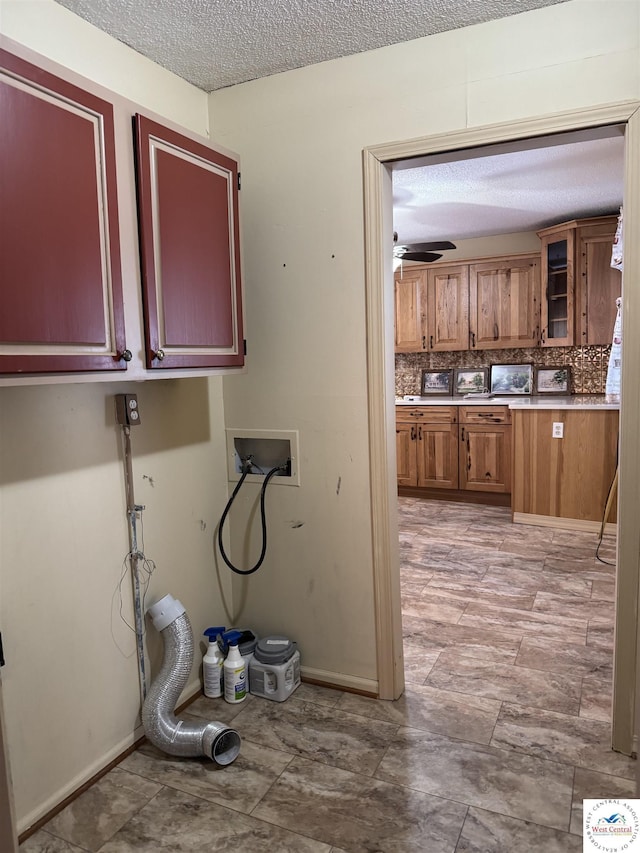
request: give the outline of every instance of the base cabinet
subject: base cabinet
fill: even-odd
[[[425,407],[397,407],[396,416],[397,484],[401,487],[508,494],[511,490],[511,436],[510,413],[507,407],[476,406],[470,407]]]
[[[581,521],[600,522],[603,517],[608,494],[615,475],[617,462],[618,412],[614,410],[547,410],[532,412],[516,410],[514,414],[514,462],[513,503],[514,519],[523,514],[534,516],[570,519]],[[553,438],[553,423],[563,423],[563,438]],[[615,504],[608,520],[615,521]]]
[[[396,428],[397,476],[398,486],[410,486],[422,488],[455,489],[458,483],[457,441],[458,437],[457,414],[455,407],[421,407],[411,408],[403,407],[404,411],[397,411]]]
[[[511,493],[511,437],[510,410],[506,407],[460,407],[460,418],[459,489],[503,493]]]

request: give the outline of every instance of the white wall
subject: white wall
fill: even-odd
[[[145,382],[92,383],[0,388],[0,620],[7,662],[2,672],[4,708],[20,832],[131,744],[139,722],[139,692],[134,637],[120,617],[119,585],[128,544],[121,433],[115,422],[113,395],[127,391],[138,394],[142,424],[132,430],[135,498],[144,507],[144,550],[157,564],[146,601],[153,601],[169,591],[185,604],[197,639],[207,625],[229,623],[224,608],[232,593],[228,573],[218,578],[213,552],[213,533],[227,497],[221,377]],[[202,92],[154,65],[50,1],[0,3],[2,32],[33,61],[32,50],[42,57],[40,64],[79,83],[76,73],[116,93],[118,138],[130,144],[130,114],[121,98],[128,98],[197,134],[207,133],[207,98]],[[125,303],[129,308],[140,299],[131,145],[118,143],[120,220]],[[154,675],[160,663],[161,641],[149,625],[149,647]],[[126,573],[122,585],[123,615],[132,623],[131,582]],[[199,662],[196,658],[186,693],[199,689]],[[128,327],[128,340],[140,338],[141,329]]]
[[[376,675],[372,597],[371,542],[368,457],[362,171],[361,152],[366,146],[640,97],[639,0],[573,0],[565,4],[297,70],[222,90],[210,96],[212,135],[242,155],[245,274],[249,367],[247,375],[223,380],[227,425],[249,428],[300,429],[301,489],[281,489],[270,498],[271,544],[264,568],[249,582],[243,621],[264,629],[280,628],[300,642],[303,664],[314,669],[350,675],[372,683]]]

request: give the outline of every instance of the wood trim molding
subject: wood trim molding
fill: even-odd
[[[546,527],[550,528],[599,533],[602,522],[580,519],[576,519],[517,512],[513,512],[513,524],[521,524]],[[613,523],[606,523],[604,533],[616,535],[617,525]]]
[[[372,154],[365,150],[363,156],[365,199],[365,255],[368,399],[372,517],[372,536],[378,689],[380,699],[396,699],[403,693],[404,685],[396,497],[395,408],[390,402],[394,400],[395,375],[393,325],[389,326],[389,317],[393,318],[394,306],[391,240],[381,240],[384,234],[392,234],[391,172]]]
[[[627,122],[624,200],[624,226],[627,237],[624,246],[623,297],[623,329],[622,400],[620,412],[618,511],[619,532],[617,551],[616,619],[614,665],[613,748],[629,755],[634,750],[633,737],[640,723],[636,715],[640,713],[640,673],[637,668],[640,658],[638,630],[640,555],[640,492],[637,485],[640,480],[640,447],[638,443],[638,427],[640,423],[640,390],[637,379],[637,366],[640,362],[640,294],[636,285],[640,278],[640,247],[636,239],[629,239],[629,235],[638,235],[640,227],[640,113],[637,109]]]
[[[382,238],[392,230],[390,162],[444,152],[612,124],[627,124],[627,162],[625,182],[625,227],[628,233],[637,233],[640,226],[640,101],[625,101],[618,103],[512,122],[463,129],[443,134],[373,146],[363,151],[365,250],[365,276],[367,315],[367,360],[374,592],[380,698],[395,698],[402,689],[401,607],[396,592],[399,583],[396,511],[393,507],[396,469],[394,454],[394,392],[390,374],[393,350],[393,302],[391,240]],[[640,332],[626,338],[621,419],[621,453],[624,459],[624,477],[620,477],[617,617],[613,741],[614,749],[630,753],[635,723],[638,589],[637,579],[640,568],[640,531],[636,529],[640,506],[637,483],[640,479],[640,450],[637,446],[637,426],[640,422],[640,392],[631,373],[640,360]],[[640,246],[629,240],[625,245],[625,280],[640,280]],[[624,319],[625,329],[640,330],[640,294],[625,294]]]

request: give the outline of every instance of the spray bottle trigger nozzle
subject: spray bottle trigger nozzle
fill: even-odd
[[[211,627],[205,630],[203,633],[204,636],[208,637],[209,642],[212,643],[216,641],[217,637],[223,634],[226,629],[224,625],[219,627]]]
[[[225,645],[227,646],[232,644],[237,645],[242,637],[243,636],[243,632],[233,629],[232,629],[222,634],[222,639]]]

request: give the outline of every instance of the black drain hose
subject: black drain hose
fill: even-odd
[[[262,547],[259,559],[252,568],[245,570],[240,569],[233,565],[227,556],[223,546],[222,535],[224,523],[235,498],[248,474],[251,473],[251,464],[245,465],[243,462],[243,473],[232,494],[226,506],[221,518],[218,529],[218,544],[221,555],[227,566],[235,573],[241,575],[250,575],[259,569],[265,557],[267,545],[267,532],[265,510],[265,500],[266,488],[271,478],[280,471],[288,471],[288,465],[273,467],[266,475],[261,488],[260,507],[262,534]]]

